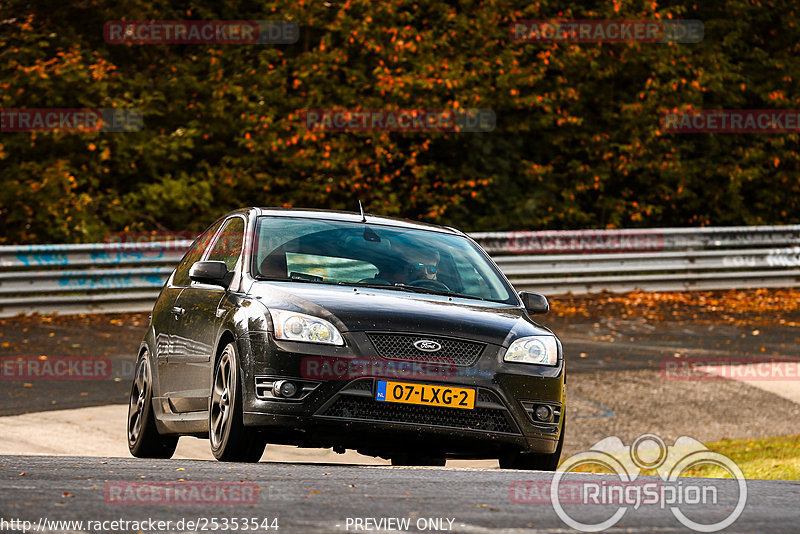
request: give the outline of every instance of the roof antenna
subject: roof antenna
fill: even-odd
[[[358,200],[358,202],[360,213],[362,218],[361,222],[363,223],[367,223],[366,218],[364,210],[362,204],[360,200]]]

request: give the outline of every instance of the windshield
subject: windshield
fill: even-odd
[[[258,219],[256,230],[256,243],[252,272],[256,278],[350,285],[382,286],[391,289],[447,294],[514,304],[518,303],[514,293],[492,265],[472,242],[462,236],[438,232],[353,222],[301,218],[265,216]]]

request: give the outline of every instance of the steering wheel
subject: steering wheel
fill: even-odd
[[[437,280],[423,278],[412,281],[407,284],[410,286],[414,286],[437,290],[452,291],[449,287],[443,283]]]

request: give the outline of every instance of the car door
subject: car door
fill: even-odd
[[[212,240],[224,221],[220,219],[210,227],[199,237],[195,241],[184,256],[165,285],[153,311],[152,320],[156,344],[157,378],[161,397],[167,397],[172,394],[175,382],[175,377],[171,376],[171,372],[180,371],[169,367],[169,360],[173,356],[175,325],[179,316],[176,315],[177,301],[184,289],[190,285],[189,272],[190,266],[202,258]]]
[[[172,336],[173,345],[169,360],[170,376],[174,379],[170,401],[172,410],[179,412],[201,411],[207,409],[214,350],[221,319],[219,305],[228,290],[216,285],[190,281],[189,285],[182,290],[175,303],[175,318]],[[244,217],[238,215],[227,219],[203,257],[203,261],[224,261],[230,271],[235,271],[241,254],[245,225]]]

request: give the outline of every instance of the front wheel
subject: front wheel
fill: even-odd
[[[238,354],[234,343],[228,343],[223,350],[216,362],[209,407],[209,434],[212,452],[216,459],[222,461],[247,462],[258,462],[263,454],[266,444],[265,438],[243,425],[242,390],[239,378]]]
[[[152,387],[153,381],[149,358],[149,354],[146,350],[138,360],[130,395],[128,415],[127,436],[129,450],[134,457],[143,458],[172,458],[178,442],[178,437],[159,434],[155,422],[154,413],[152,407]]]

